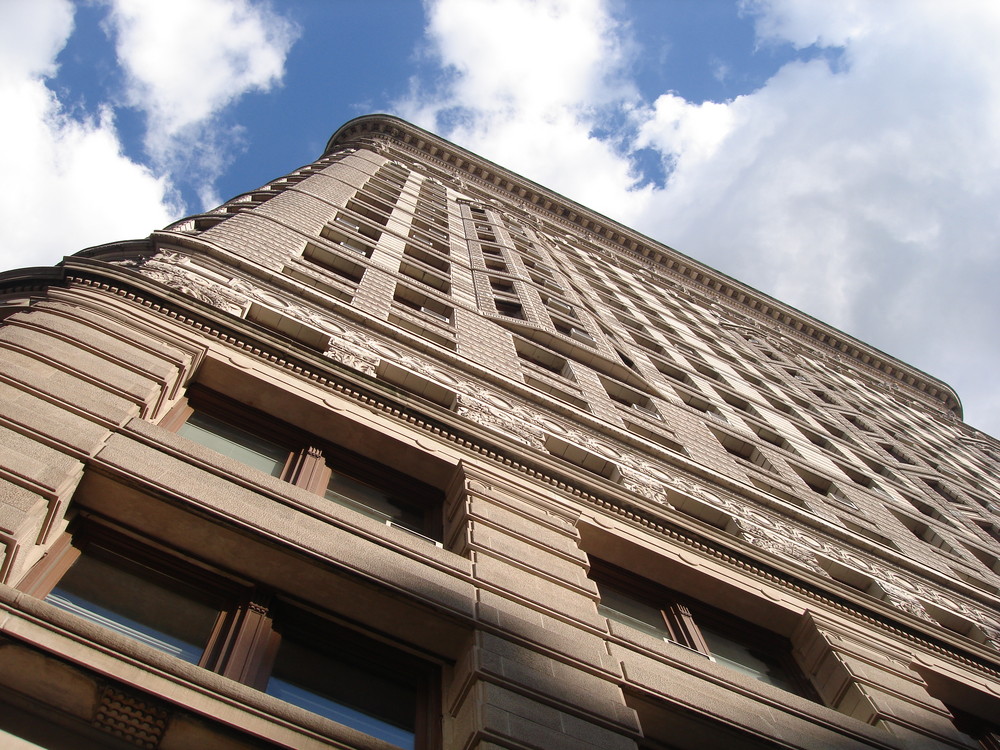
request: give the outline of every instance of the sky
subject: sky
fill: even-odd
[[[401,116],[824,321],[948,383],[959,392],[970,425],[1000,437],[1000,292],[1000,4],[992,0],[405,0],[78,0],[0,0],[0,172],[9,182],[0,195],[0,269],[51,264],[87,246],[136,237],[252,189],[319,157],[330,134],[350,118],[377,111]]]

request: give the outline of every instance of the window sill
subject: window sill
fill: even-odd
[[[686,703],[692,690],[704,695],[711,690],[722,690],[732,693],[752,696],[753,700],[766,704],[779,715],[772,720],[782,723],[799,723],[803,730],[814,734],[817,745],[828,732],[830,745],[843,744],[846,737],[857,742],[856,747],[888,748],[888,735],[885,731],[810,699],[759,681],[718,663],[701,653],[609,619],[609,630],[614,652],[625,668],[626,674],[633,676],[622,686],[632,692],[638,692],[672,702]],[[740,713],[729,716],[714,715],[712,719],[739,726],[747,718]],[[719,695],[719,700],[710,702],[721,707],[743,705]]]
[[[156,451],[155,459],[163,472],[171,475],[169,492],[182,495],[194,507],[206,508],[213,516],[228,519],[230,523],[252,529],[269,528],[273,534],[291,540],[302,539],[301,523],[288,518],[289,532],[283,535],[276,513],[260,500],[265,497],[277,504],[348,532],[377,545],[419,560],[430,560],[464,575],[470,573],[468,561],[428,538],[368,517],[357,511],[340,505],[308,490],[296,486],[177,435],[171,431],[135,417],[116,435],[111,438],[94,460],[113,474],[124,477],[139,476],[148,485],[142,454],[126,446],[123,441],[138,442]],[[225,491],[219,491],[221,482],[226,484]],[[178,462],[170,467],[168,459]]]
[[[149,697],[152,702],[162,702],[161,696],[170,696],[168,710],[189,712],[196,716],[226,716],[226,730],[236,727],[247,735],[287,747],[327,747],[330,741],[373,750],[399,750],[395,746],[273,697],[235,681],[194,665],[65,611],[53,605],[0,583],[0,607],[9,614],[2,631],[15,635],[17,641],[45,652],[69,655],[78,674],[63,683],[63,701],[67,692],[83,690],[98,683],[93,675],[113,675],[124,686]]]

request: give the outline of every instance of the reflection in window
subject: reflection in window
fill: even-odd
[[[24,589],[71,613],[168,654],[242,682],[282,700],[407,750],[416,748],[425,724],[420,718],[430,673],[425,663],[287,602],[276,592],[270,592],[175,559],[97,524],[86,524],[70,543],[67,537],[58,552],[43,559],[29,577]]]
[[[383,490],[359,481],[341,473],[333,471],[325,493],[326,498],[344,506],[353,508],[370,517],[383,522],[387,521],[416,533],[423,533],[424,523],[424,514],[421,509],[409,506]]]
[[[441,533],[440,505],[443,499],[440,491],[298,429],[288,424],[203,388],[194,385],[189,391],[188,401],[177,408],[164,424],[176,426],[177,434],[266,473],[323,496],[329,500],[387,524],[398,527],[439,544]]]
[[[415,743],[415,713],[413,708],[417,703],[416,687],[364,662],[348,653],[335,655],[285,636],[282,640],[266,690],[268,694],[403,748],[412,749]]]
[[[198,663],[221,610],[197,599],[189,592],[182,592],[163,576],[158,582],[150,572],[143,576],[83,553],[45,599],[49,602],[98,624],[192,663]]]
[[[195,411],[178,430],[178,434],[222,454],[277,477],[281,476],[290,453],[289,449],[203,412]]]
[[[782,660],[762,646],[754,646],[748,639],[738,637],[713,628],[702,622],[698,625],[712,658],[717,662],[762,682],[775,686],[790,692],[801,694],[801,689]]]
[[[699,652],[716,662],[760,681],[806,697],[815,698],[811,687],[792,660],[790,645],[782,638],[731,615],[695,601],[686,599],[679,594],[600,561],[594,561],[593,575],[601,597],[599,612],[607,618]]]

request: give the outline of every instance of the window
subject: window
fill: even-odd
[[[421,313],[443,323],[451,323],[453,309],[439,300],[425,295],[413,289],[402,284],[397,284],[393,299],[395,303],[414,311]]]
[[[952,713],[954,726],[983,750],[1000,750],[1000,726],[993,720],[987,720],[953,706],[947,705],[948,710]]]
[[[574,326],[568,325],[554,318],[553,323],[556,330],[560,333],[590,346],[595,346],[596,342],[592,336],[585,330]]]
[[[495,298],[494,303],[498,314],[507,317],[524,320],[525,316],[523,306],[518,302],[499,298]]]
[[[713,435],[718,439],[722,446],[728,453],[767,471],[775,472],[774,467],[755,446],[738,438],[733,435],[709,428]]]
[[[351,451],[329,443],[198,385],[190,387],[187,399],[168,416],[162,425],[184,437],[238,461],[325,497],[331,501],[384,523],[434,541],[440,539],[440,510],[443,499],[439,491],[381,464],[367,460]]]
[[[628,408],[633,409],[655,419],[661,419],[649,397],[618,382],[605,378],[600,378],[601,383],[610,398],[614,401]]]
[[[592,577],[597,584],[601,599],[599,611],[604,617],[636,628],[654,636],[699,652],[714,661],[763,682],[811,699],[816,699],[812,688],[791,657],[791,646],[785,639],[750,623],[674,592],[602,561],[592,560]]]
[[[370,257],[374,249],[373,245],[339,231],[331,226],[326,226],[321,232],[321,236],[343,249],[364,257]]]
[[[22,588],[58,607],[159,650],[248,685],[280,699],[403,748],[416,749],[424,746],[426,698],[430,693],[431,668],[424,663],[285,601],[278,593],[236,581],[153,548],[128,535],[85,519],[30,573]]]
[[[534,344],[524,339],[514,336],[513,341],[517,356],[524,362],[552,373],[572,380],[575,379],[568,361],[554,352]]]

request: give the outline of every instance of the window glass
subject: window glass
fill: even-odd
[[[196,410],[178,430],[179,434],[204,446],[277,477],[281,475],[289,454],[288,449],[245,430],[203,413]]]
[[[196,385],[189,387],[188,398],[165,420],[165,425],[175,425],[178,434],[230,457],[311,492],[322,494],[329,500],[384,523],[390,522],[394,526],[441,546],[441,522],[439,508],[443,497],[440,490],[404,475],[390,467],[360,455],[218,393]]]
[[[47,601],[91,621],[193,663],[198,663],[217,619],[219,609],[178,591],[144,577],[130,570],[121,568],[83,553],[48,596]]]
[[[266,688],[268,694],[408,750],[415,747],[415,709],[417,698],[415,687],[393,679],[379,668],[358,659],[351,659],[349,654],[334,656],[283,635],[271,676]]]
[[[227,677],[407,750],[424,744],[432,667],[423,660],[285,599],[280,592],[176,556],[85,516],[76,520],[73,535],[62,537],[54,554],[43,557],[29,574],[24,590],[74,615],[164,652]]]
[[[598,585],[601,598],[599,610],[603,616],[637,628],[655,636],[670,640],[668,631],[663,618],[661,611],[657,608],[634,599],[604,585]]]
[[[700,623],[700,630],[714,659],[719,663],[761,681],[794,693],[801,693],[799,686],[782,663],[775,656],[725,633]]]
[[[400,502],[384,491],[345,475],[337,471],[333,471],[324,496],[328,499],[359,511],[370,517],[383,522],[389,520],[415,532],[422,533],[424,524],[422,512]]]
[[[604,616],[660,638],[692,649],[728,668],[733,669],[757,680],[811,699],[815,698],[807,681],[799,672],[791,654],[790,644],[778,635],[725,612],[696,601],[598,560],[592,560],[592,574],[595,578],[600,596],[599,612]]]

